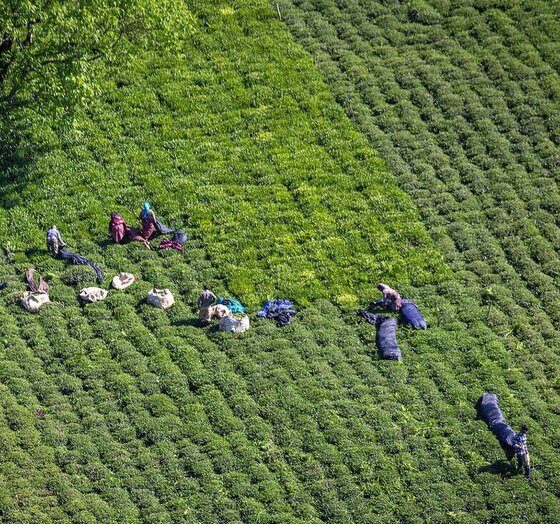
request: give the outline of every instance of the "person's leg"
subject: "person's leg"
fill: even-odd
[[[523,455],[519,454],[516,455],[517,459],[517,471],[521,471],[521,470],[523,466]]]
[[[525,477],[528,479],[530,479],[530,474],[531,470],[530,465],[530,461],[529,454],[527,454],[523,456],[524,458],[523,463],[524,461],[524,467]]]
[[[49,250],[52,255],[56,256],[58,255],[59,247],[58,241],[54,236],[50,236],[52,237],[49,237],[48,246]]]
[[[211,315],[210,308],[206,307],[201,307],[199,311],[199,322],[204,325],[210,323],[211,319]]]

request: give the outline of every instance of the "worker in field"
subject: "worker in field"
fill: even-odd
[[[156,226],[157,222],[156,216],[149,203],[150,202],[144,202],[142,209],[139,216],[142,225],[142,229],[141,233],[143,238],[147,240],[151,238],[156,230]]]
[[[60,248],[66,246],[66,244],[63,240],[56,226],[54,225],[47,231],[46,238],[47,247],[51,255],[58,256]]]
[[[201,294],[199,295],[197,304],[199,309],[199,321],[204,324],[208,324],[212,320],[211,307],[216,303],[217,299],[216,295],[212,292],[209,286],[205,285]]]
[[[514,440],[514,448],[517,459],[517,467],[518,471],[524,470],[525,476],[528,479],[530,479],[530,474],[531,470],[530,465],[530,459],[528,451],[527,442],[528,425],[522,425],[520,432],[515,435]]]
[[[380,302],[384,306],[398,312],[401,308],[402,302],[401,298],[398,292],[387,285],[380,282],[376,287],[382,292],[383,296]]]

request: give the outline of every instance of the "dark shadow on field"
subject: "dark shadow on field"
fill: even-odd
[[[24,190],[30,183],[40,185],[41,181],[36,176],[30,177],[30,167],[37,156],[44,154],[51,148],[46,145],[40,145],[32,137],[30,126],[26,117],[19,118],[15,112],[7,114],[0,113],[0,132],[2,137],[0,141],[0,188],[0,207],[7,209],[24,204],[29,205],[24,194]]]
[[[515,466],[510,462],[503,460],[499,460],[491,464],[479,468],[479,473],[491,473],[496,475],[500,475],[502,479],[509,479],[517,473]]]
[[[105,239],[97,242],[97,244],[98,246],[103,249],[108,247],[109,245],[113,245],[116,243],[111,239],[113,238],[107,238]]]
[[[206,327],[201,325],[198,319],[199,318],[190,318],[188,319],[187,319],[176,321],[172,323],[175,326],[185,326],[202,327]]]
[[[31,257],[43,255],[45,255],[46,251],[46,249],[42,249],[35,247],[27,249],[24,252],[26,256]]]

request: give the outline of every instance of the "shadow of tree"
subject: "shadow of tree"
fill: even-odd
[[[24,114],[20,112],[10,112],[6,114],[0,114],[0,132],[2,136],[0,143],[0,186],[2,190],[0,194],[0,207],[7,209],[26,203],[24,193],[26,186],[31,183],[38,184],[37,173],[32,173],[30,167],[38,155],[48,153],[50,146],[45,143],[41,144],[33,138],[32,129],[35,115]]]

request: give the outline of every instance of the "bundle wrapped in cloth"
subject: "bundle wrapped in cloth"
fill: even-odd
[[[276,299],[265,302],[263,306],[262,310],[257,313],[257,316],[263,318],[267,318],[276,320],[278,326],[282,327],[290,323],[293,318],[296,314],[296,312],[291,301],[286,299]]]
[[[221,318],[220,323],[220,329],[221,331],[241,333],[247,331],[250,326],[249,318],[247,315],[243,315],[240,319],[233,316],[228,315]]]
[[[402,299],[400,311],[401,318],[404,323],[411,326],[415,329],[420,329],[427,330],[427,324],[419,310],[417,306],[413,301],[406,299]]]
[[[363,310],[359,310],[356,312],[368,322],[376,326],[376,344],[379,350],[381,358],[395,360],[402,360],[402,355],[397,342],[396,332],[397,324],[397,318],[379,315]]]
[[[165,309],[171,307],[174,303],[174,298],[172,294],[169,289],[158,289],[154,288],[147,294],[147,302],[154,306],[158,308]]]
[[[476,404],[477,413],[477,417],[485,422],[490,430],[496,437],[505,453],[508,460],[511,460],[515,454],[514,441],[516,434],[514,430],[507,424],[498,403],[498,397],[495,393],[485,392],[478,400]]]

